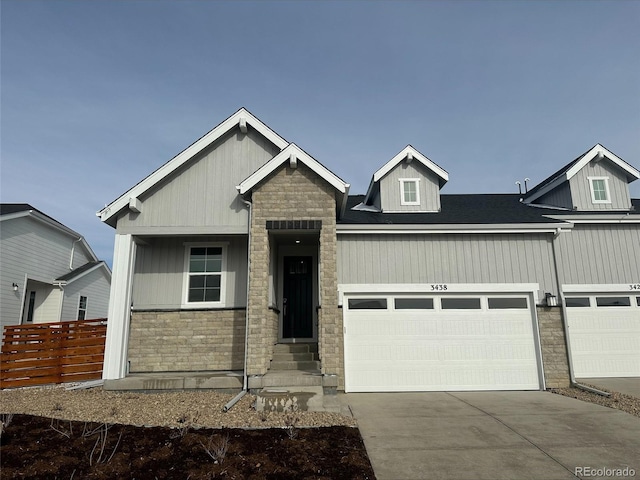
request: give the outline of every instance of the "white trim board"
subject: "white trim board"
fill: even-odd
[[[104,222],[106,222],[124,208],[128,208],[132,199],[136,199],[194,157],[233,128],[242,122],[248,124],[281,149],[285,148],[289,143],[268,127],[244,108],[240,108],[237,112],[232,115],[191,145],[108,205],[95,214]]]
[[[640,295],[640,291],[631,287],[640,284],[640,277],[634,282],[622,284],[567,284],[562,286],[562,292],[566,294],[577,293],[625,293],[631,295]]]

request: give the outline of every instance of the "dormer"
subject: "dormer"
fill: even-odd
[[[591,149],[543,181],[524,195],[523,202],[530,204],[569,210],[582,211],[599,211],[606,210],[629,211],[632,207],[628,184],[640,178],[640,172],[629,164],[598,143]]]
[[[415,213],[436,212],[440,211],[440,189],[448,180],[448,173],[410,145],[408,145],[374,174],[363,203],[354,208],[363,210],[380,211],[387,213]]]

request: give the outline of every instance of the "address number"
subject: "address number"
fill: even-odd
[[[640,291],[640,284],[630,284],[630,290],[635,291]]]
[[[447,284],[432,284],[431,287],[431,291],[444,291],[448,290],[448,288]]]

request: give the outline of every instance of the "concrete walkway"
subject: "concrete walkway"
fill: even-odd
[[[598,387],[598,388],[608,392],[617,392],[640,398],[640,377],[621,377],[617,378],[593,378],[577,379],[578,382]]]
[[[422,479],[489,480],[537,479],[552,480],[584,478],[615,478],[613,474],[597,476],[595,470],[604,468],[623,469],[627,467],[635,470],[636,479],[640,477],[640,418],[619,411],[546,392],[439,392],[423,393],[345,394],[341,400],[349,405],[357,421],[378,480]]]

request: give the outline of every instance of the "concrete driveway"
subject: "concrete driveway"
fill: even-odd
[[[629,469],[635,470],[635,478],[640,478],[640,418],[623,412],[546,392],[439,392],[435,393],[385,393],[347,394],[342,398],[350,407],[357,421],[378,480],[443,479],[467,480],[535,479],[546,480],[588,478],[626,478],[614,471],[596,471],[600,469],[627,469],[627,478],[631,478]]]

